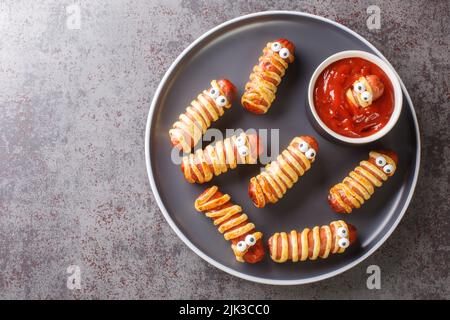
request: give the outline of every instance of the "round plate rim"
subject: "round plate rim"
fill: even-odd
[[[293,11],[273,10],[275,11],[266,11],[248,14],[234,18],[220,24],[204,33],[183,50],[170,66],[163,77],[158,86],[153,97],[147,119],[145,134],[145,159],[147,172],[152,192],[158,205],[164,217],[170,226],[181,240],[193,251],[204,260],[221,270],[239,278],[258,283],[274,285],[297,285],[311,283],[327,279],[342,273],[352,268],[363,261],[376,251],[390,236],[399,224],[405,213],[410,203],[416,187],[419,173],[421,154],[420,131],[414,107],[408,92],[402,80],[396,71],[390,63],[378,49],[362,36],[349,28],[333,20],[309,13]],[[151,168],[150,147],[150,139],[151,125],[156,104],[163,88],[172,72],[178,64],[196,45],[215,32],[237,22],[263,16],[275,16],[278,15],[290,15],[311,18],[333,25],[339,28],[360,40],[371,49],[393,69],[399,80],[404,95],[405,95],[412,114],[417,141],[416,150],[416,165],[414,169],[414,173],[412,185],[404,205],[399,215],[396,220],[385,234],[374,246],[358,259],[336,270],[317,276],[305,279],[291,280],[276,280],[253,276],[237,271],[222,264],[209,257],[194,245],[181,231],[176,225],[165,208],[158,191]]]

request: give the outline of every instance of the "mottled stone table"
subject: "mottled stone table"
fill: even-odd
[[[108,1],[2,1],[0,9],[0,124],[1,168],[0,219],[0,298],[14,299],[33,298],[109,298],[266,298],[270,299],[365,298],[450,298],[449,257],[450,248],[449,225],[450,136],[449,127],[449,1],[373,1],[381,8],[381,30],[369,30],[366,25],[368,1],[232,1]],[[144,160],[144,131],[149,104],[159,81],[170,64],[187,45],[208,29],[233,17],[270,9],[298,10],[325,16],[352,28],[377,46],[397,69],[412,97],[420,124],[423,151],[421,172],[415,196],[403,220],[388,241],[374,254],[360,265],[335,278],[311,285],[280,287],[256,284],[235,278],[209,265],[188,249],[165,222],[150,191]],[[381,290],[367,290],[367,267],[373,263],[381,268]],[[81,273],[81,289],[69,290],[66,285],[69,265],[79,265]],[[80,24],[75,20],[79,8]]]

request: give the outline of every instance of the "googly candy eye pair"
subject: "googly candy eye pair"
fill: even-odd
[[[371,101],[373,97],[371,93],[368,91],[366,91],[366,87],[363,82],[356,82],[353,88],[354,88],[355,91],[360,94],[361,99],[366,102],[367,102]]]
[[[339,227],[336,232],[338,237],[340,237],[340,239],[338,241],[338,246],[342,248],[347,248],[350,244],[348,237],[349,236],[347,228],[343,227]]]
[[[309,145],[307,142],[303,141],[301,141],[299,145],[299,150],[303,153],[304,153],[307,158],[311,160],[312,159],[314,159],[316,155],[316,151],[312,148],[311,149]]]
[[[237,147],[237,150],[240,155],[245,157],[249,155],[250,153],[248,148],[246,145],[246,139],[244,136],[240,135],[236,138],[235,142]]]
[[[239,241],[236,245],[236,247],[239,252],[243,252],[249,248],[250,247],[256,244],[256,238],[252,235],[250,234],[246,236],[244,241]]]
[[[219,89],[213,87],[209,90],[208,94],[211,98],[215,99],[215,103],[220,107],[223,107],[227,105],[228,103],[228,101],[226,97],[222,95],[220,95],[220,93]]]
[[[386,159],[382,156],[378,156],[375,161],[378,166],[382,168],[383,172],[387,173],[385,174],[390,174],[394,171],[394,167],[390,164],[385,164],[387,163]]]
[[[290,53],[289,49],[285,48],[283,48],[281,44],[278,42],[273,42],[271,46],[271,50],[278,53],[281,58],[285,59],[289,58],[290,54]]]
[[[346,95],[346,99],[349,104],[353,107],[360,107],[365,108],[371,105],[375,101],[383,95],[384,89],[384,85],[380,78],[377,75],[372,74],[368,75],[362,76],[353,83],[352,87],[347,90]]]

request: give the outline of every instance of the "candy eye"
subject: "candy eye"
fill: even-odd
[[[339,238],[338,245],[341,248],[346,248],[348,247],[350,243],[348,239],[346,238],[341,238],[340,240]]]
[[[375,161],[378,166],[383,167],[385,164],[386,166],[386,159],[384,157],[380,156],[376,158]]]
[[[237,251],[242,252],[243,252],[247,249],[247,245],[246,242],[242,241],[239,241],[236,246],[237,250]]]
[[[310,150],[309,148],[305,154],[306,157],[311,160],[311,159],[315,158],[316,153],[314,149],[310,148]]]
[[[252,234],[251,236],[250,234],[245,237],[245,242],[248,246],[252,246],[255,245],[256,241],[256,239]]]
[[[245,156],[244,157],[249,155],[249,150],[246,145],[242,145],[238,147],[238,152],[241,156]]]
[[[213,87],[213,88],[210,89],[208,93],[208,94],[211,98],[216,99],[219,95],[220,91],[219,93],[219,90]]]
[[[236,144],[238,147],[243,146],[245,145],[246,141],[244,137],[242,136],[240,136],[236,138]]]
[[[361,82],[357,82],[354,86],[354,90],[359,93],[363,93],[365,90],[365,85]]]
[[[361,99],[366,102],[370,101],[372,98],[372,94],[370,92],[366,91],[364,91],[361,95]]]
[[[280,50],[279,53],[280,57],[284,59],[288,58],[290,55],[290,53],[288,49],[286,48],[284,48]]]
[[[227,97],[222,96],[220,96],[216,98],[215,103],[220,107],[224,107],[228,102],[226,98]]]
[[[390,164],[387,165],[383,167],[383,171],[387,174],[388,174],[392,173],[394,169],[392,165]]]
[[[299,150],[303,153],[307,152],[309,148],[309,144],[307,142],[303,141],[299,144]]]
[[[339,227],[337,230],[337,234],[339,237],[346,238],[348,236],[348,232],[346,228],[344,227]]]
[[[279,52],[281,49],[282,48],[280,43],[276,42],[274,42],[273,44],[272,42],[271,49],[271,50],[275,52]]]

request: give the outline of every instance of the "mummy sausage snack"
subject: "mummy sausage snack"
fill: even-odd
[[[305,172],[309,170],[313,162],[318,151],[318,145],[316,140],[310,136],[300,136],[293,139],[288,147],[278,156],[276,160],[267,165],[264,172],[255,177],[251,178],[248,188],[249,195],[256,207],[263,208],[268,202],[275,203],[281,199],[288,189],[292,187]]]
[[[195,201],[195,209],[200,212],[205,212],[206,216],[213,219],[214,225],[218,227],[219,232],[223,234],[225,239],[232,242],[231,247],[236,257],[237,261],[242,262],[255,263],[261,260],[265,255],[262,243],[262,233],[255,231],[255,224],[248,222],[248,216],[242,212],[242,207],[231,203],[231,199],[228,194],[224,194],[219,191],[217,185],[205,190]]]
[[[347,90],[346,95],[347,102],[354,107],[360,107],[365,108],[371,105],[373,101],[377,99],[383,94],[384,90],[384,85],[378,76],[374,75],[369,75],[367,76],[361,77],[356,81],[353,84],[352,88]]]
[[[332,209],[338,213],[351,213],[353,209],[361,207],[365,200],[369,200],[371,196],[375,191],[374,187],[380,187],[382,183],[395,173],[398,160],[396,153],[391,151],[370,151],[368,160],[361,161],[359,166],[356,167],[342,182],[337,184],[331,188],[328,197],[328,202]]]
[[[306,228],[301,232],[294,230],[289,233],[282,232],[274,234],[268,241],[271,259],[278,263],[283,263],[289,260],[295,262],[308,260],[315,260],[319,257],[324,259],[328,257],[330,253],[343,253],[347,247],[355,241],[357,236],[356,229],[351,225],[341,220],[332,222],[328,225],[320,226],[316,226],[311,230]]]
[[[198,95],[196,99],[191,102],[190,106],[187,107],[185,112],[179,116],[179,120],[175,122],[169,132],[172,145],[187,153],[196,145],[206,131],[211,125],[211,123],[217,120],[224,114],[224,110],[231,108],[231,101],[236,97],[237,91],[235,87],[229,80],[221,79],[221,80],[211,80],[211,87]]]
[[[245,109],[256,114],[263,114],[267,112],[275,98],[275,94],[288,65],[294,61],[294,45],[289,41],[285,39],[279,39],[273,42],[269,42],[263,50],[262,56],[260,56],[258,64],[254,66],[253,70],[245,87],[245,91],[242,97],[241,102]]]
[[[197,150],[194,154],[190,154],[182,158],[181,170],[189,183],[202,183],[210,181],[214,177],[237,167],[237,164],[256,164],[258,158],[262,153],[262,147],[259,143],[259,137],[255,134],[250,134],[243,133],[227,138],[222,141],[218,141],[213,145],[209,145],[204,149]]]

